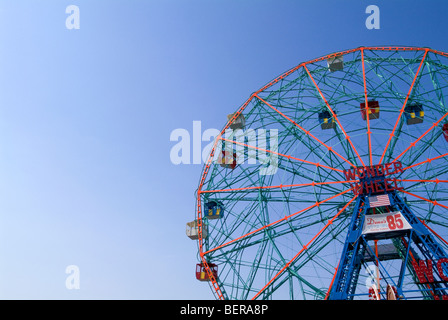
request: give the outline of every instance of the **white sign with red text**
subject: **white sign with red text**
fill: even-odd
[[[411,229],[411,226],[403,216],[400,211],[393,212],[382,214],[366,215],[365,218],[362,234],[370,234],[374,233],[387,232]]]

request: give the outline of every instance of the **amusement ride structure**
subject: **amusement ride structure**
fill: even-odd
[[[208,282],[216,299],[302,299],[355,300],[448,299],[448,54],[428,48],[408,47],[361,47],[324,56],[298,65],[276,78],[254,93],[229,119],[215,142],[200,178],[194,220],[187,224],[187,235],[198,243],[197,279]]]

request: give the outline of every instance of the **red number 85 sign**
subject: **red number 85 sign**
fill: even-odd
[[[404,230],[411,229],[410,225],[400,212],[393,212],[382,214],[370,215],[366,215],[363,228],[363,234],[367,234],[383,232],[387,232],[399,230]]]
[[[403,229],[404,225],[401,213],[397,213],[397,214],[392,215],[394,216],[388,215],[386,218],[388,225],[389,229],[391,230],[400,229],[398,230]]]

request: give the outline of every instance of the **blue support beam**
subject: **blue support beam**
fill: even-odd
[[[411,230],[405,230],[398,232],[390,232],[378,233],[364,236],[362,233],[365,216],[369,214],[370,206],[368,199],[369,194],[362,194],[358,196],[351,219],[350,225],[339,264],[329,296],[329,300],[348,300],[354,297],[358,280],[360,269],[365,260],[365,255],[366,249],[371,251],[368,244],[368,240],[387,239],[397,238],[402,243],[401,248],[403,262],[401,267],[399,276],[396,280],[388,279],[387,283],[396,285],[397,293],[401,298],[406,299],[406,293],[403,289],[403,279],[407,268],[416,276],[415,270],[410,269],[409,257],[412,245],[413,249],[413,258],[431,260],[436,278],[435,283],[424,284],[431,287],[431,296],[426,291],[421,293],[427,297],[435,298],[448,295],[448,283],[442,279],[438,273],[436,266],[438,260],[448,258],[446,253],[436,240],[430,230],[415,216],[412,211],[402,198],[398,194],[396,190],[389,192],[390,205],[388,209],[392,211],[400,211],[403,216],[411,226]],[[444,275],[448,275],[448,269],[447,264],[443,264]],[[377,265],[379,266],[380,262],[376,256]]]
[[[354,289],[352,283],[354,280],[354,275],[359,273],[360,263],[359,252],[360,238],[365,214],[368,207],[366,203],[366,196],[359,196],[354,207],[352,218],[339,265],[337,272],[329,298],[331,300],[345,300],[350,296],[348,296]],[[358,282],[356,278],[354,282]]]

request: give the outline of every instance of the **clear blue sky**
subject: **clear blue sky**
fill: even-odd
[[[197,245],[185,236],[185,223],[194,219],[195,196],[202,165],[173,165],[170,160],[170,133],[178,127],[192,131],[192,121],[202,121],[202,128],[222,128],[229,113],[233,112],[255,91],[275,77],[299,63],[333,52],[362,46],[387,45],[425,46],[447,52],[447,1],[283,0],[69,0],[1,0],[0,5],[0,299],[213,299],[209,286],[194,279]],[[367,30],[365,8],[373,3],[380,8],[380,30]],[[80,10],[80,30],[68,30],[65,25],[67,5],[76,4]],[[65,267],[74,264],[80,268],[80,290],[67,290]]]

